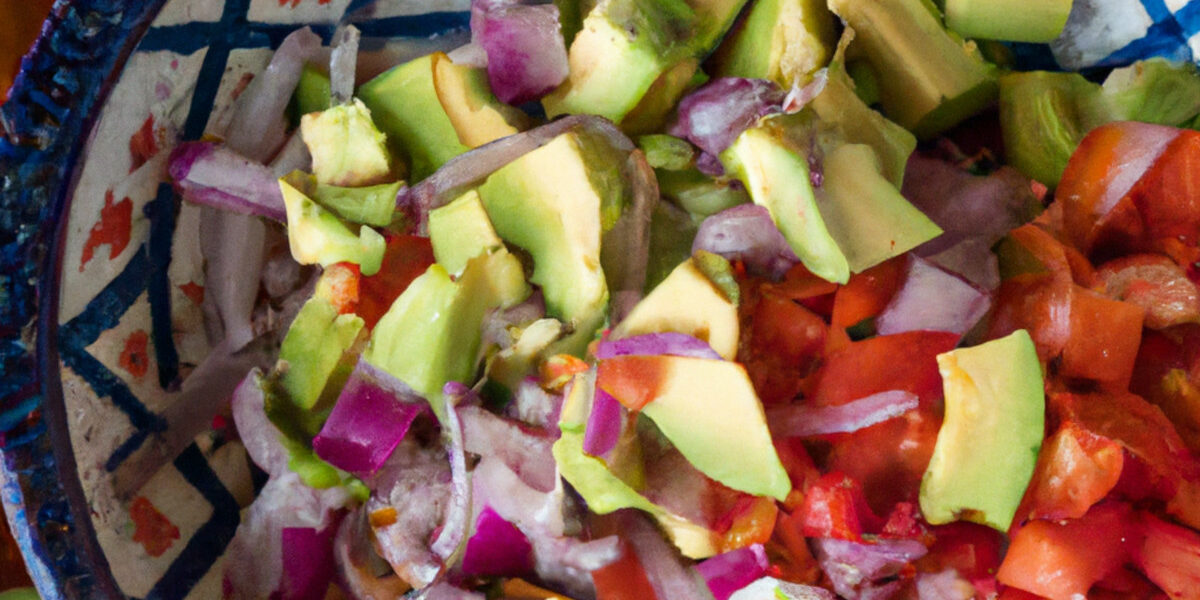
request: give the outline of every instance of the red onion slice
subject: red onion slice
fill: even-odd
[[[334,540],[334,560],[337,570],[337,582],[354,599],[378,598],[400,598],[410,588],[407,584],[388,569],[382,559],[376,555],[371,547],[370,534],[366,524],[366,518],[362,509],[357,509],[343,519]],[[379,577],[375,574],[379,569],[387,572]]]
[[[585,428],[583,447],[584,452],[596,456],[603,456],[608,454],[616,445],[619,439],[624,419],[624,412],[621,404],[611,395],[597,387],[588,419]]]
[[[181,196],[191,202],[242,214],[258,215],[282,222],[286,222],[286,212],[276,175],[267,167],[235,152],[223,145],[210,142],[184,142],[175,147],[170,154],[168,172]]]
[[[870,544],[830,538],[815,539],[818,562],[833,584],[834,589],[841,597],[858,598],[871,593],[879,594],[887,590],[875,590],[878,580],[896,575],[908,564],[927,554],[927,548],[916,540],[902,540],[882,539]]]
[[[942,331],[963,335],[975,325],[989,310],[992,302],[991,295],[950,273],[915,255],[910,255],[905,281],[899,290],[876,320],[876,330],[881,336],[913,331]]]
[[[675,332],[663,332],[639,335],[613,340],[606,340],[597,344],[595,355],[600,360],[629,355],[666,355],[721,360],[721,356],[705,342],[687,334]]]
[[[557,472],[551,449],[554,439],[546,433],[496,415],[479,406],[459,406],[456,411],[463,427],[464,448],[467,452],[500,460],[529,486],[543,492],[548,492],[554,489],[557,482]]]
[[[358,52],[361,35],[359,30],[352,25],[343,25],[338,28],[333,39],[333,48],[330,58],[330,79],[331,99],[334,104],[346,104],[351,102],[353,96]]]
[[[306,27],[293,32],[286,37],[263,72],[257,75],[238,99],[225,136],[226,145],[252,160],[262,163],[268,162],[285,141],[286,131],[285,109],[299,81],[304,64],[313,58],[321,48],[321,39],[310,28]]]
[[[833,593],[823,588],[783,581],[770,577],[764,577],[735,592],[729,600],[760,600],[766,598],[774,600],[837,600]]]
[[[233,420],[242,442],[252,461],[270,475],[274,476],[287,471],[289,453],[280,440],[280,432],[265,413],[265,397],[260,384],[261,372],[256,368],[250,371],[234,391],[231,402]]]
[[[467,470],[464,441],[465,437],[464,430],[455,406],[474,393],[470,389],[455,382],[449,382],[443,387],[445,419],[442,423],[443,440],[449,455],[451,482],[451,494],[441,530],[431,544],[431,550],[442,559],[443,564],[453,564],[456,553],[462,548],[467,534],[472,505],[470,475]]]
[[[657,598],[676,600],[702,600],[711,599],[712,595],[697,572],[690,567],[675,547],[664,539],[657,528],[650,523],[644,515],[634,509],[623,509],[617,513],[620,524],[620,530],[630,543],[649,580]]]
[[[715,79],[683,98],[677,108],[678,117],[667,133],[687,139],[706,153],[715,157],[731,145],[738,136],[763,116],[781,112],[786,93],[773,82],[762,79],[732,78]]]
[[[696,565],[696,570],[701,574],[716,600],[727,600],[735,592],[745,587],[765,574],[769,564],[764,547],[760,544],[754,544],[712,557]]]
[[[490,87],[498,99],[508,104],[518,104],[539,99],[557,87],[568,75],[567,51],[560,30],[558,9],[554,4],[526,5],[517,4],[483,11],[475,41],[483,47],[487,55],[487,71]]]
[[[420,414],[429,412],[428,404],[414,391],[398,379],[360,359],[338,397],[335,405],[320,432],[313,440],[313,448],[317,455],[336,467],[361,477],[370,477],[380,468],[407,433],[411,424]]]
[[[968,238],[936,254],[923,256],[930,262],[947,271],[958,275],[982,289],[994,292],[999,286],[1001,281],[997,256],[991,250],[990,244],[980,238]]]
[[[730,260],[741,260],[750,273],[778,280],[790,269],[800,261],[770,216],[769,212],[765,207],[753,204],[742,204],[709,216],[702,223],[693,241],[692,252],[703,250],[720,255]]]
[[[486,506],[480,513],[475,523],[475,531],[468,540],[461,564],[462,574],[468,576],[519,576],[529,574],[533,569],[533,548],[528,539],[517,527],[499,515],[490,506]]]
[[[919,398],[910,392],[899,390],[892,390],[874,394],[840,405],[819,407],[801,404],[774,407],[768,411],[767,419],[772,435],[776,437],[804,437],[853,432],[900,416],[919,405]]]
[[[331,525],[321,529],[306,527],[286,527],[282,529],[280,537],[281,546],[285,549],[282,576],[278,590],[270,597],[282,600],[320,600],[324,598],[335,573],[333,543],[334,535],[337,529],[336,525]]]

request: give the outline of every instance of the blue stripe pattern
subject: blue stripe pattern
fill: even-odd
[[[83,312],[59,328],[58,346],[62,362],[85,381],[100,398],[108,398],[127,418],[135,430],[109,457],[104,466],[112,472],[143,445],[151,434],[165,430],[166,422],[142,403],[125,383],[86,350],[105,331],[113,328],[144,291],[150,304],[154,353],[159,375],[158,382],[163,389],[177,389],[180,365],[171,325],[171,284],[168,274],[179,199],[170,185],[163,183],[143,210],[150,224],[149,237],[133,255],[127,266],[87,305]],[[195,140],[203,136],[230,53],[235,49],[276,48],[296,26],[288,24],[252,23],[247,18],[250,0],[226,0],[221,18],[215,22],[195,22],[149,29],[138,45],[137,52],[169,51],[185,55],[206,49],[182,132],[182,140]],[[224,552],[238,525],[239,506],[194,444],[174,461],[174,467],[213,507],[212,516],[192,536],[146,597],[161,600],[184,598]],[[468,28],[469,14],[446,12],[365,20],[355,23],[366,37],[425,37]],[[41,403],[36,395],[27,404],[5,413],[0,421],[0,432],[21,420]],[[334,25],[316,25],[312,28],[327,44],[334,30]],[[353,0],[347,10],[348,15],[370,4],[371,0]],[[45,97],[46,110],[52,113],[61,107]],[[264,482],[261,472],[252,480],[257,490]],[[4,385],[21,385],[15,378]]]
[[[1188,43],[1188,39],[1200,33],[1200,0],[1192,0],[1173,14],[1163,0],[1139,0],[1153,22],[1142,37],[1131,42],[1098,62],[1094,66],[1123,66],[1142,59],[1154,57],[1164,57],[1185,62],[1190,61],[1200,63],[1200,54],[1192,49]]]

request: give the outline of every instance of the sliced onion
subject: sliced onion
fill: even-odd
[[[669,598],[673,600],[701,600],[713,597],[696,570],[691,568],[675,547],[664,539],[657,528],[652,525],[643,514],[632,509],[624,509],[618,513],[621,532],[626,536],[643,568],[655,592],[657,598]]]
[[[621,356],[638,355],[650,356],[657,355],[666,355],[721,360],[721,356],[705,342],[687,334],[675,332],[663,332],[659,333],[644,334],[612,340],[605,340],[597,344],[595,355],[597,359],[602,360]]]
[[[474,393],[457,382],[449,382],[443,388],[445,417],[442,422],[442,430],[443,438],[449,457],[451,475],[451,494],[442,528],[431,545],[431,550],[442,559],[444,565],[454,563],[454,558],[465,542],[471,511],[471,485],[470,476],[467,470],[464,439],[464,431],[455,406]]]
[[[261,372],[256,368],[250,371],[234,391],[231,402],[233,420],[243,444],[252,461],[270,475],[277,475],[286,471],[289,458],[289,453],[280,440],[281,434],[265,413],[265,397],[260,384]]]
[[[768,412],[767,419],[772,435],[776,437],[804,437],[853,432],[900,416],[919,405],[919,398],[910,392],[899,390],[892,390],[874,394],[840,405],[819,407],[801,404],[774,407]]]
[[[306,27],[288,34],[263,72],[258,74],[238,99],[225,136],[226,144],[232,149],[252,160],[264,163],[270,160],[285,141],[286,131],[285,109],[299,81],[304,64],[313,58],[321,48],[321,39],[310,28]]]
[[[619,401],[597,386],[590,413],[586,424],[583,445],[584,452],[596,456],[604,456],[615,447],[619,439],[624,418],[624,412]]]
[[[596,594],[590,572],[604,567],[619,559],[622,553],[620,541],[615,535],[600,539],[587,541],[572,537],[537,537],[532,540],[534,544],[535,570],[539,579],[573,598],[590,598]]]
[[[798,584],[779,580],[771,577],[763,577],[731,595],[730,600],[757,600],[768,598],[775,600],[836,600],[835,596],[826,589],[814,586]]]
[[[701,574],[716,600],[728,600],[733,593],[745,587],[765,574],[769,564],[764,547],[759,543],[716,555],[698,564],[695,568]]]
[[[828,82],[828,68],[822,68],[815,72],[810,81],[801,86],[799,79],[794,83],[783,102],[783,111],[789,114],[794,114],[803,109],[806,105],[823,92]]]
[[[295,577],[306,568],[320,570],[332,565],[332,540],[341,510],[350,500],[344,488],[339,486],[323,490],[316,490],[304,484],[295,473],[288,471],[270,479],[246,512],[227,550],[225,581],[233,599],[261,600],[283,592],[286,585],[297,595],[285,597],[307,598],[323,596],[304,595],[316,591],[309,587],[303,587],[303,578]],[[305,544],[304,552],[291,557],[291,549],[285,552],[283,532],[291,528],[313,530],[312,534],[293,532],[293,536]],[[318,554],[324,565],[311,564]],[[310,586],[319,586],[319,581],[307,581]],[[329,579],[323,580],[327,589]]]
[[[562,406],[563,396],[549,393],[542,389],[536,377],[526,377],[519,384],[513,398],[506,408],[508,416],[529,424],[546,428],[550,431],[551,435],[557,437],[557,424]]]
[[[533,572],[533,548],[528,539],[518,528],[487,506],[480,513],[476,520],[474,532],[468,541],[461,565],[462,573],[467,576],[520,576]]]
[[[473,36],[487,53],[487,71],[490,87],[498,99],[509,104],[518,104],[539,99],[557,87],[568,75],[567,51],[560,30],[558,9],[554,4],[524,5],[517,4],[483,11],[478,34]]]
[[[682,99],[677,107],[678,117],[667,133],[687,139],[714,158],[731,145],[742,132],[753,125],[759,118],[771,114],[781,112],[785,94],[775,83],[764,79],[730,78],[718,78],[704,85]]]
[[[950,273],[915,255],[910,255],[904,283],[876,320],[876,330],[881,336],[913,331],[943,331],[963,335],[989,311],[992,302],[990,294]]]
[[[351,102],[354,90],[357,59],[361,34],[359,30],[352,25],[342,25],[336,31],[333,40],[333,48],[330,58],[330,81],[331,98],[334,104],[346,104]]]
[[[359,600],[400,598],[409,588],[408,584],[395,575],[370,546],[370,534],[362,508],[353,511],[342,520],[334,540],[334,561],[336,565],[338,583],[348,592],[351,597]],[[379,571],[387,571],[384,575],[376,576]]]
[[[936,254],[924,256],[928,261],[947,271],[959,275],[969,282],[984,290],[995,291],[999,286],[1001,281],[997,256],[992,252],[990,244],[979,238],[968,238]]]
[[[459,406],[456,412],[463,426],[464,449],[468,452],[500,460],[528,485],[542,492],[552,491],[557,483],[557,469],[550,449],[555,439],[545,432],[533,429],[496,415],[479,406]]]
[[[881,539],[872,544],[829,538],[814,539],[818,562],[833,584],[834,590],[842,597],[855,598],[872,593],[879,580],[896,575],[908,564],[927,554],[927,548],[916,540],[901,540]]]
[[[313,448],[317,455],[336,467],[361,477],[370,477],[380,468],[407,433],[416,416],[429,412],[428,405],[422,397],[398,379],[360,359],[347,381],[320,432],[313,440]]]
[[[942,235],[920,246],[921,255],[936,254],[967,238],[981,238],[989,247],[1024,222],[1030,206],[1036,205],[1029,179],[1012,168],[1004,167],[987,176],[976,176],[948,162],[913,153],[908,160],[902,187],[903,196],[945,231]]]
[[[223,145],[209,142],[183,142],[170,153],[168,172],[181,196],[191,202],[242,214],[258,215],[282,222],[286,221],[286,211],[275,173],[270,169],[235,152]]]
[[[324,598],[334,575],[334,563],[333,538],[337,528],[332,525],[319,530],[309,527],[286,527],[282,529],[280,538],[282,547],[287,550],[283,554],[284,560],[282,577],[276,597],[287,600],[320,600]]]
[[[571,115],[533,129],[501,138],[460,155],[447,162],[437,171],[413,187],[404,189],[398,197],[398,206],[408,211],[416,220],[420,229],[424,229],[428,212],[451,201],[467,189],[476,186],[492,173],[521,156],[546,144],[562,134],[571,131],[587,132],[604,138],[614,149],[624,152],[632,152],[636,146],[616,126],[606,119],[592,115]]]
[[[457,65],[479,68],[487,68],[487,56],[486,52],[481,45],[472,42],[458,47],[447,53],[448,58]]]
[[[720,255],[730,260],[741,260],[750,273],[779,281],[790,268],[799,263],[799,259],[775,224],[766,208],[755,204],[742,204],[709,216],[703,221],[693,241],[692,251],[703,250]]]
[[[976,597],[976,589],[972,584],[960,577],[954,569],[949,569],[936,573],[919,573],[916,578],[916,586],[918,597],[922,600],[970,600]]]
[[[367,481],[373,492],[363,507],[369,517],[374,516],[373,529],[376,551],[400,577],[413,587],[424,587],[432,583],[443,570],[442,559],[430,549],[431,541],[446,524],[450,506],[454,501],[454,476],[444,448],[440,445],[423,448],[413,436],[406,436],[377,474]]]
[[[563,536],[566,528],[563,512],[563,495],[560,487],[547,492],[536,489],[527,484],[501,460],[485,454],[472,472],[472,499],[475,514],[481,512],[484,506],[489,506],[505,519],[513,523],[531,538],[555,538]]]
[[[651,236],[650,227],[653,213],[660,197],[656,176],[641,150],[634,150],[627,156],[622,172],[623,179],[629,186],[630,200],[612,229],[603,234],[601,246],[601,265],[606,277],[613,300],[610,304],[610,327],[616,327],[640,299],[645,286]]]
[[[298,129],[292,133],[283,147],[268,166],[273,176],[277,178],[298,170],[303,171],[311,171],[312,165],[312,158],[307,146],[304,142],[303,137]],[[274,184],[273,194],[282,202],[282,197],[276,180]],[[283,220],[287,220],[285,214]]]

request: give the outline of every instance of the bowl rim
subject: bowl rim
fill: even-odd
[[[7,298],[0,310],[0,465],[0,489],[7,518],[38,592],[44,598],[123,597],[98,543],[70,441],[56,349],[59,281],[67,201],[79,175],[76,165],[97,117],[126,61],[166,0],[56,0],[35,44],[21,62],[21,68],[0,111],[0,289]]]

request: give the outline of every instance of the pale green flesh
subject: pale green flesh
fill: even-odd
[[[1003,532],[1008,530],[1033,473],[1044,432],[1045,401],[1041,368],[1032,339],[1024,329],[1008,336],[973,347],[957,349],[937,357],[945,393],[945,415],[929,465],[922,480],[919,499],[922,512],[930,524],[941,524],[962,519],[984,524]]]

